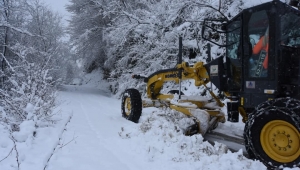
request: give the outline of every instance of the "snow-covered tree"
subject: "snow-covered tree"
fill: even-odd
[[[114,12],[115,18],[110,27],[106,29],[106,37],[109,42],[108,55],[107,65],[115,69],[110,73],[112,77],[118,78],[120,91],[131,86],[136,86],[135,81],[130,79],[131,73],[137,73],[147,75],[161,69],[174,67],[176,63],[178,51],[178,38],[183,36],[184,53],[186,57],[190,49],[198,53],[198,60],[206,61],[207,57],[206,50],[207,44],[201,38],[202,21],[206,18],[214,18],[227,20],[235,14],[229,14],[228,5],[234,4],[232,0],[223,1],[221,5],[215,1],[208,1],[190,0],[186,1],[162,0],[160,1],[138,1],[144,3],[142,5],[131,7],[126,3],[126,8],[122,7],[122,3],[117,1],[111,5],[113,9],[109,10]],[[241,9],[243,2],[239,1],[234,3],[238,13]],[[217,49],[214,57],[224,54],[224,49]]]
[[[106,56],[105,44],[103,40],[103,30],[110,21],[104,14],[104,5],[106,4],[105,0],[70,0],[70,5],[67,6],[67,10],[72,14],[69,30],[70,36],[71,34],[70,40],[72,43],[73,47],[75,47],[76,53],[83,61],[84,66],[86,71],[90,72],[96,68],[102,67],[105,60]]]
[[[2,68],[0,72],[1,77],[0,102],[0,121],[10,124],[20,124],[22,121],[30,119],[36,121],[50,120],[53,112],[56,91],[55,88],[64,76],[59,74],[63,72],[58,68],[64,68],[62,63],[66,46],[61,39],[64,34],[60,16],[54,13],[38,0],[3,0],[0,6],[0,10],[2,17],[0,21],[0,26],[4,27],[0,37],[4,40],[0,42],[3,51],[0,50],[0,55],[2,63]]]
[[[84,58],[89,70],[100,66],[109,73],[109,77],[118,80],[115,84],[120,93],[126,88],[132,86],[136,86],[140,83],[130,78],[132,73],[148,75],[158,70],[175,66],[178,52],[178,38],[183,36],[184,54],[187,57],[189,50],[197,53],[197,59],[205,61],[207,58],[207,44],[201,39],[201,31],[204,18],[212,18],[228,20],[243,9],[243,1],[224,0],[220,1],[206,0],[188,0],[184,1],[176,0],[142,0],[126,1],[112,0],[108,1],[102,0],[71,0],[71,5],[68,6],[68,10],[73,13],[70,26],[71,34],[71,39],[78,53]],[[224,55],[224,49],[219,49],[215,46],[213,57]],[[232,11],[237,13],[230,13]]]

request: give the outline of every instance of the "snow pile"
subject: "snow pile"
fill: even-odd
[[[146,155],[148,161],[153,162],[162,161],[175,163],[192,163],[195,167],[203,169],[229,169],[233,170],[248,169],[266,169],[266,167],[261,163],[257,161],[253,161],[248,159],[243,156],[242,150],[236,153],[230,152],[224,144],[217,143],[213,146],[209,143],[203,140],[202,135],[184,136],[184,129],[188,126],[193,124],[193,120],[178,112],[168,109],[163,109],[163,110],[152,108],[144,109],[144,110],[137,128],[133,128],[131,125],[123,127],[119,133],[120,137],[125,140],[129,140],[130,148],[142,155]]]
[[[58,148],[62,146],[61,139],[66,124],[70,119],[70,114],[60,115],[62,114],[58,114],[52,119],[57,121],[56,124],[39,122],[40,123],[35,122],[32,120],[26,120],[19,125],[17,131],[11,132],[10,129],[6,125],[0,124],[0,168],[2,170],[14,170],[18,169],[25,170],[40,170],[44,169],[47,165],[48,161]]]
[[[7,127],[1,124],[0,125],[0,137],[1,135],[0,142],[0,165],[1,169],[8,169],[6,170],[12,169],[10,168],[16,165],[9,163],[7,162],[13,162],[14,160],[15,152],[13,152],[14,145],[13,141],[8,137],[10,137],[9,132],[7,129]],[[12,156],[8,157],[10,156],[8,155],[14,155]]]

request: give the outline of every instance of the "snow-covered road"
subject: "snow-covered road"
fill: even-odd
[[[120,107],[115,107],[121,104],[119,101],[106,95],[105,92],[94,89],[78,89],[78,87],[67,87],[67,91],[60,92],[61,100],[65,102],[62,107],[62,111],[68,113],[72,113],[73,115],[70,123],[68,124],[67,131],[64,135],[65,142],[72,141],[61,149],[59,153],[54,156],[49,164],[49,169],[57,170],[58,169],[87,170],[91,170],[97,167],[101,169],[129,169],[126,161],[128,158],[123,158],[121,145],[118,142],[118,132],[121,128],[121,123],[129,123],[121,118],[120,113]]]
[[[119,170],[162,169],[166,170],[183,169],[226,169],[230,170],[237,169],[266,169],[260,162],[249,160],[242,156],[242,151],[235,153],[228,152],[226,155],[221,145],[213,147],[207,142],[203,142],[202,135],[195,135],[192,137],[183,136],[182,132],[177,132],[174,128],[174,122],[170,121],[168,111],[164,111],[154,108],[144,109],[139,123],[135,124],[121,117],[120,106],[120,100],[110,97],[107,92],[91,88],[83,88],[67,86],[64,91],[60,92],[61,108],[62,113],[68,114],[72,113],[72,119],[68,124],[62,138],[62,148],[56,151],[48,164],[47,170],[61,170],[65,169],[80,170],[93,170],[104,169]]]
[[[257,170],[267,169],[261,162],[248,159],[243,156],[242,149],[234,153],[230,151],[226,152],[226,146],[217,142],[214,146],[204,140],[200,134],[191,136],[187,136],[183,135],[183,130],[191,119],[182,114],[166,108],[151,108],[143,109],[142,116],[137,124],[122,118],[120,106],[120,100],[110,95],[108,91],[90,87],[72,86],[65,86],[59,93],[58,101],[60,104],[56,110],[57,114],[53,118],[58,121],[54,124],[50,122],[37,122],[30,119],[23,122],[20,126],[20,131],[9,132],[9,128],[5,127],[5,124],[0,124],[0,170],[119,170],[180,170],[184,169],[193,170],[205,170],[209,169],[214,170],[238,170],[242,169]],[[242,125],[227,123],[219,125],[218,133],[238,135],[242,132]],[[40,126],[36,129],[36,123]],[[294,170],[299,170],[299,168],[294,168]]]

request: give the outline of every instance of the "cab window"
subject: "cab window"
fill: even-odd
[[[254,12],[251,16],[248,25],[248,30],[249,40],[251,44],[252,52],[248,62],[248,76],[251,77],[256,78],[267,77],[268,75],[268,64],[269,42],[269,21],[267,13],[265,10],[261,10],[263,11]]]
[[[281,45],[292,46],[300,47],[300,16],[290,12],[285,14],[280,17],[281,23],[281,33],[280,41]]]
[[[232,59],[238,59],[238,47],[240,43],[241,25],[240,17],[239,17],[236,19],[231,23],[227,26],[227,37],[226,35],[228,47],[227,48],[227,57],[231,58]]]

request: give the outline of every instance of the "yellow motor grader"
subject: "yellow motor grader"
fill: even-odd
[[[231,122],[238,122],[240,114],[245,124],[243,137],[246,150],[250,158],[257,159],[264,163],[268,168],[300,167],[300,58],[300,18],[299,1],[293,1],[288,5],[278,0],[274,0],[263,4],[246,9],[229,21],[209,19],[204,20],[202,31],[202,38],[214,44],[226,48],[226,56],[217,58],[206,64],[198,62],[191,66],[187,63],[182,61],[182,39],[179,37],[179,57],[175,68],[157,71],[149,76],[132,75],[136,79],[143,79],[147,86],[147,99],[142,100],[139,91],[135,89],[127,89],[122,95],[122,116],[129,120],[137,123],[141,115],[143,107],[168,107],[193,118],[195,124],[186,128],[185,135],[192,135],[198,133],[204,135],[208,131],[215,129],[218,123],[226,121],[225,115],[221,110],[224,104],[206,84],[212,83],[230,99],[227,103],[227,120]],[[182,80],[194,80],[195,86],[203,86],[210,94],[215,101],[205,100],[200,96],[185,96],[180,90],[173,90],[166,94],[162,94],[161,90],[165,82],[170,81],[180,84]],[[226,44],[219,44],[219,40],[215,33],[224,34]],[[218,21],[220,27],[216,28]]]

